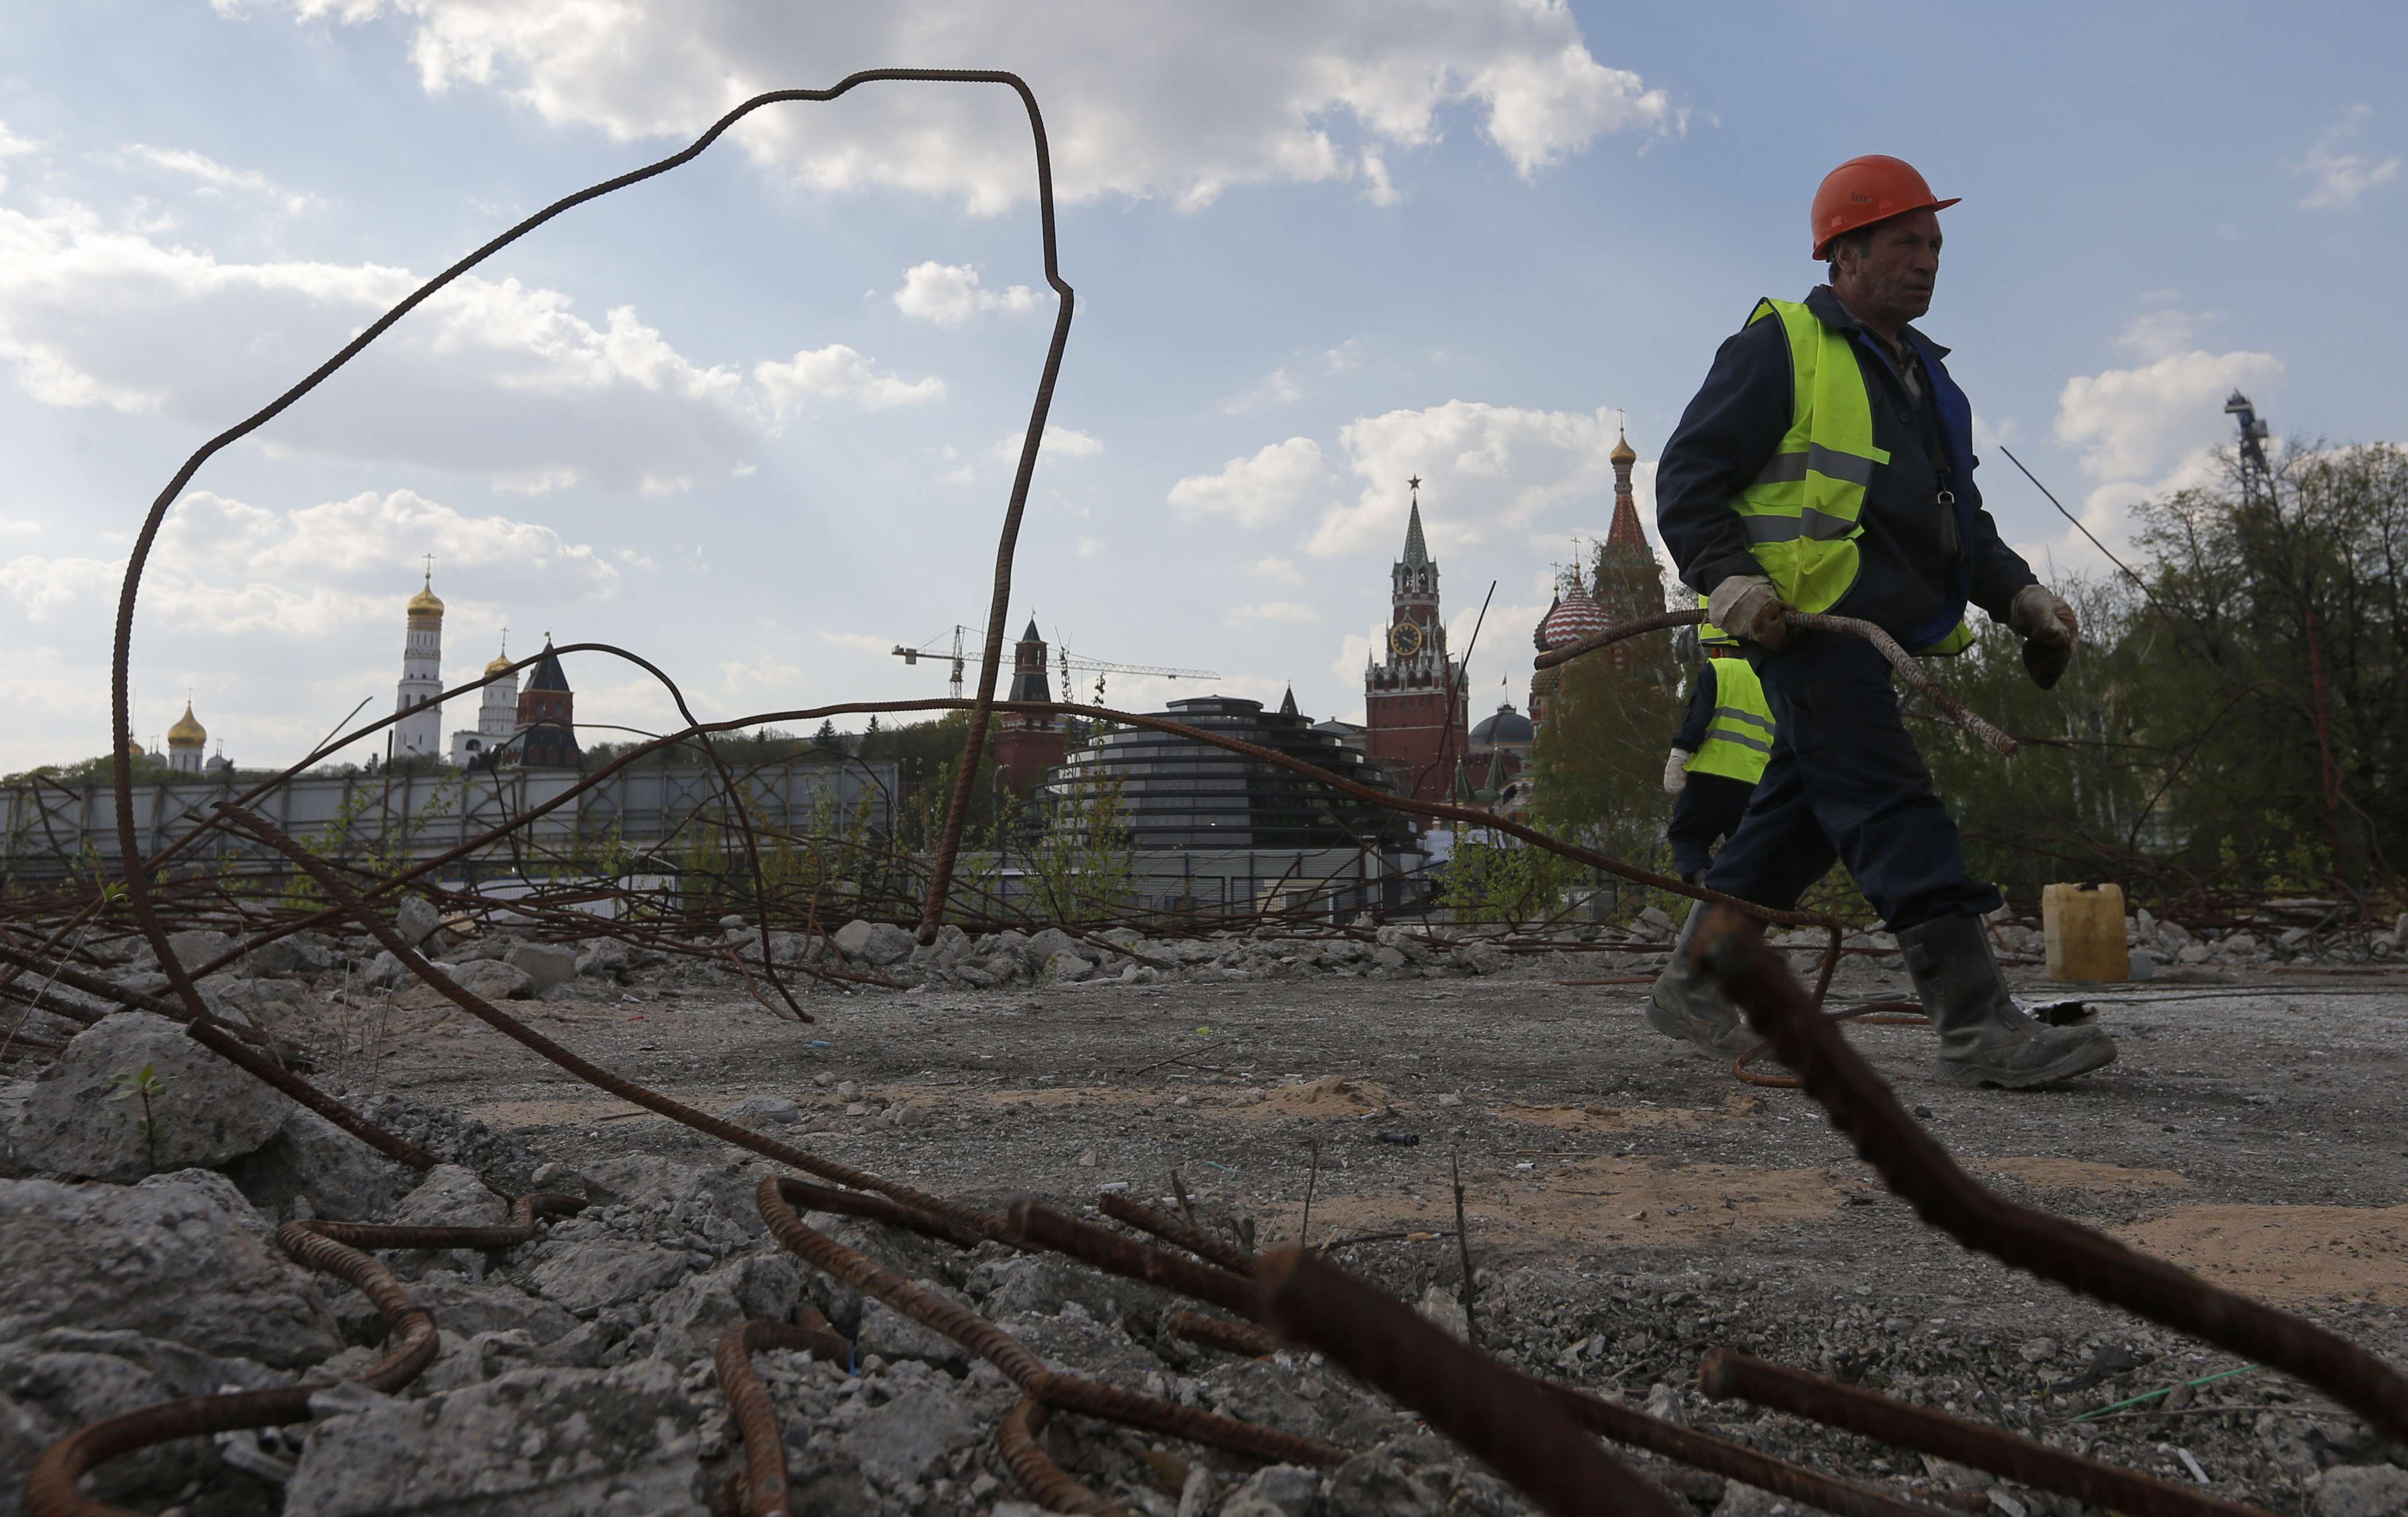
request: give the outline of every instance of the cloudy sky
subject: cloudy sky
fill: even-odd
[[[1529,632],[1557,565],[1608,521],[1614,426],[1626,412],[1641,479],[1720,341],[1760,295],[1809,288],[1805,206],[1825,169],[1863,150],[1909,156],[1956,207],[1931,335],[1951,346],[1987,438],[2010,444],[2105,538],[2229,432],[2220,401],[2240,383],[2283,434],[2400,438],[2408,116],[2391,83],[2408,28],[2387,7],[2090,6],[1968,7],[1882,3],[1651,7],[1491,0],[795,6],[746,0],[28,0],[0,41],[0,770],[104,751],[108,636],[122,563],[146,506],[189,451],[304,374],[418,282],[549,199],[668,152],[744,95],[883,65],[1005,67],[1025,75],[1048,114],[1061,205],[1061,266],[1080,307],[1021,545],[1012,631],[1030,616],[1086,657],[1219,670],[1218,689],[1359,718],[1361,666],[1416,472],[1459,650],[1484,591],[1498,586],[1472,674],[1476,708],[1526,687]],[[1025,121],[999,88],[894,84],[762,114],[689,167],[555,221],[431,302],[303,404],[206,468],[168,517],[136,623],[136,736],[163,733],[187,690],[237,763],[288,762],[363,696],[388,708],[421,555],[434,553],[452,680],[542,637],[626,643],[666,667],[708,715],[944,692],[942,667],[887,656],[982,619],[996,529],[1055,303],[1041,276]],[[2094,565],[2060,518],[1994,453],[1983,472],[1993,511],[2044,573]],[[587,659],[570,669],[583,720],[659,725],[669,707],[638,674]],[[1116,679],[1116,705],[1194,694],[1194,684]]]

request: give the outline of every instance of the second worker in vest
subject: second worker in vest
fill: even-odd
[[[1982,915],[2002,904],[1996,887],[1969,876],[1957,833],[1903,723],[1888,665],[1872,644],[1850,635],[1789,628],[1785,611],[1828,612],[1872,622],[1914,653],[1960,652],[1972,639],[1961,619],[1969,602],[2026,638],[2026,662],[2045,687],[2071,656],[2076,617],[2000,538],[1974,484],[1971,405],[1942,362],[1947,351],[1908,324],[1930,306],[1942,243],[1938,200],[1914,168],[1892,157],[1854,158],[1825,178],[1812,206],[1813,256],[1828,263],[1829,281],[1799,302],[1760,300],[1742,330],[1727,340],[1663,454],[1656,479],[1660,533],[1684,580],[1708,597],[1711,621],[1740,639],[1778,727],[1767,766],[1741,827],[1710,866],[1706,886],[1764,906],[1787,909],[1839,861],[1893,933],[1939,1040],[1937,1073],[1944,1083],[2025,1088],[2081,1075],[2113,1062],[2116,1047],[2097,1026],[2045,1026],[2015,1007],[1989,949]],[[1703,911],[1693,911],[1649,1000],[1649,1023],[1714,1052],[1732,1054],[1754,1043],[1738,1012],[1686,952]]]
[[[1754,669],[1732,648],[1713,647],[1693,678],[1684,722],[1673,739],[1664,776],[1664,788],[1676,797],[1667,833],[1676,874],[1693,885],[1704,878],[1715,846],[1736,832],[1770,754],[1775,724]]]

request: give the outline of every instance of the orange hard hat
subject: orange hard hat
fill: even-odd
[[[1850,159],[1825,176],[1814,195],[1811,215],[1813,258],[1824,259],[1829,243],[1839,236],[1892,217],[1919,209],[1940,210],[1958,203],[1960,197],[1936,198],[1921,174],[1904,161],[1888,155],[1870,154]]]

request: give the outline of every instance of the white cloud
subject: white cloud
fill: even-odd
[[[1075,551],[1077,556],[1082,558],[1096,558],[1104,552],[1106,545],[1102,539],[1090,536],[1081,537],[1076,541]]]
[[[2285,366],[2271,354],[2247,351],[2214,354],[2196,350],[2167,354],[2143,366],[2069,379],[2060,395],[2055,435],[2060,443],[2084,448],[2083,469],[2096,479],[2128,479],[2152,473],[2202,444],[2229,424],[2220,409],[2229,391],[2280,378]]]
[[[2079,521],[2088,535],[2070,524],[2054,538],[2043,537],[2014,544],[2017,551],[2043,573],[2051,564],[2060,572],[2074,569],[2096,574],[2116,572],[2090,539],[2094,537],[2128,564],[2133,560],[2125,550],[2131,537],[2132,508],[2144,501],[2161,498],[2182,490],[2210,486],[2219,481],[2223,471],[2213,449],[2202,447],[2182,457],[2157,478],[2114,480],[2092,489],[2081,504]]]
[[[277,200],[288,214],[298,214],[322,204],[315,195],[294,192],[278,186],[258,171],[235,169],[196,151],[180,149],[167,149],[143,144],[129,144],[124,154],[166,171],[191,178],[199,183],[203,194],[218,193],[227,190],[237,190]]]
[[[1355,504],[1330,507],[1307,546],[1320,556],[1396,548],[1406,528],[1409,477],[1424,479],[1425,531],[1435,552],[1444,546],[1488,542],[1498,529],[1523,529],[1548,508],[1601,494],[1610,511],[1613,483],[1609,455],[1618,434],[1612,412],[1602,408],[1592,413],[1540,410],[1455,400],[1434,407],[1357,419],[1340,433],[1353,472],[1364,482]]]
[[[361,495],[281,512],[203,491],[186,494],[167,515],[146,569],[139,608],[179,633],[321,639],[396,623],[420,554],[432,552],[441,579],[466,571],[473,580],[555,600],[608,598],[616,593],[621,575],[593,546],[568,542],[552,528],[502,516],[470,517],[407,490]],[[123,560],[21,557],[0,567],[0,589],[17,601],[30,621],[46,622],[70,608],[87,616],[116,596],[124,568]]]
[[[1312,606],[1284,601],[1234,606],[1226,614],[1226,620],[1232,624],[1252,621],[1288,623],[1311,623],[1319,619],[1319,612]]]
[[[2372,114],[2372,107],[2361,103],[2345,109],[2338,122],[2317,139],[2301,161],[2289,166],[2292,173],[2312,180],[2310,192],[2299,204],[2304,209],[2344,209],[2353,206],[2370,190],[2396,179],[2401,167],[2401,157],[2395,155],[2377,161],[2364,153],[2342,151],[2344,145],[2362,134]]]
[[[822,631],[819,636],[822,640],[857,652],[889,655],[896,645],[896,639],[866,634]]]
[[[1276,556],[1266,556],[1254,565],[1255,576],[1280,583],[1299,584],[1303,582],[1303,577],[1293,561]]]
[[[2135,318],[2116,339],[2116,347],[2145,362],[2153,362],[2192,350],[2202,317],[2177,309],[2168,308],[2145,312]]]
[[[18,537],[32,537],[40,535],[44,529],[41,523],[33,521],[0,518],[0,538]]]
[[[1221,403],[1220,409],[1226,415],[1240,415],[1261,409],[1290,404],[1301,398],[1302,391],[1283,366],[1275,369],[1257,383]]]
[[[1255,527],[1279,518],[1316,490],[1326,474],[1321,448],[1308,437],[1297,436],[1263,448],[1250,457],[1231,458],[1218,474],[1184,477],[1168,491],[1168,504],[1184,512],[1231,517],[1242,526]]]
[[[0,159],[27,154],[36,150],[38,145],[16,135],[7,127],[5,122],[0,122]]]
[[[946,394],[943,380],[933,376],[910,382],[878,371],[874,362],[845,344],[833,344],[815,351],[799,351],[789,362],[765,362],[755,365],[752,375],[777,417],[782,421],[801,412],[813,400],[842,401],[870,411],[939,400]]]
[[[431,92],[464,86],[498,93],[552,122],[597,127],[615,139],[690,136],[746,94],[798,81],[824,83],[852,68],[928,54],[932,36],[946,57],[1043,59],[1035,85],[1046,115],[1059,193],[1072,202],[1106,195],[1164,196],[1195,208],[1232,186],[1268,182],[1366,182],[1374,199],[1391,193],[1379,153],[1437,141],[1449,116],[1466,112],[1512,167],[1526,178],[1612,132],[1664,134],[1685,124],[1664,91],[1595,58],[1569,7],[1550,0],[1476,0],[1416,7],[1366,0],[1239,10],[1165,0],[1096,0],[1039,7],[880,6],[763,7],[750,0],[619,0],[609,5],[543,7],[490,0],[282,0],[298,21],[400,19],[423,85]],[[1000,89],[883,83],[830,105],[789,105],[762,111],[735,133],[744,150],[824,192],[888,185],[954,197],[988,215],[1027,199],[1034,191],[1027,136],[1018,104]]]
[[[1104,444],[1092,435],[1071,428],[1057,426],[1048,423],[1040,450],[1040,464],[1046,459],[1076,459],[1096,456],[1104,451]],[[1016,466],[1025,437],[1025,432],[1010,434],[998,440],[990,451],[991,458]]]
[[[1015,284],[1001,292],[981,288],[981,275],[975,265],[956,265],[925,261],[907,270],[904,286],[893,293],[892,302],[905,316],[948,327],[960,327],[981,315],[991,313],[1022,314],[1035,309],[1037,301],[1029,286]]]
[[[671,491],[749,462],[771,428],[808,399],[835,399],[869,408],[933,400],[944,393],[940,379],[899,380],[841,343],[758,366],[755,385],[737,366],[696,363],[624,306],[596,324],[577,314],[566,293],[470,275],[438,293],[259,436],[266,448],[482,476],[505,491],[538,494],[576,482],[615,491]],[[34,215],[0,207],[0,368],[45,405],[158,413],[195,430],[215,431],[309,370],[421,281],[410,270],[382,265],[293,262],[223,263],[207,251],[107,226],[86,207],[55,204]]]

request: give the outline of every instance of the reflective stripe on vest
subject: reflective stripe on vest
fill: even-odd
[[[1888,464],[1891,454],[1874,445],[1870,394],[1848,334],[1827,327],[1803,303],[1760,299],[1746,324],[1770,317],[1782,322],[1793,368],[1793,417],[1777,451],[1751,484],[1733,499],[1753,554],[1782,599],[1801,611],[1828,611],[1848,593],[1860,570],[1861,508],[1875,465]],[[1971,642],[1971,630],[1960,623],[1949,636],[1916,652],[1956,652]]]
[[[1776,726],[1755,670],[1742,660],[1724,657],[1707,665],[1715,680],[1715,705],[1702,744],[1685,766],[1691,772],[1724,776],[1753,785],[1758,781],[1769,759]]]

